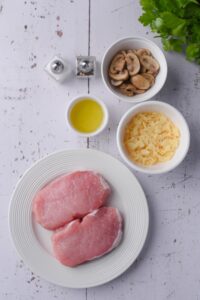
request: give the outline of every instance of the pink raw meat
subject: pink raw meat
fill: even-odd
[[[109,207],[103,207],[89,214],[83,218],[82,222],[79,220],[75,220],[68,224],[64,227],[56,231],[52,236],[52,241],[54,254],[57,259],[63,264],[67,266],[73,267],[87,261],[92,260],[105,254],[109,252],[118,245],[121,239],[122,235],[122,218],[117,208]]]
[[[109,186],[102,176],[92,171],[77,171],[72,173],[62,176],[51,182],[38,192],[33,202],[33,211],[36,221],[44,227],[51,230],[56,229],[62,226],[76,218],[84,217],[88,213],[104,205],[105,202],[111,191]]]

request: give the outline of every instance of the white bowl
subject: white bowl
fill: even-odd
[[[67,122],[69,128],[80,136],[86,137],[90,137],[95,136],[102,132],[104,130],[108,123],[109,117],[108,109],[107,108],[103,101],[96,97],[96,96],[89,94],[85,94],[87,95],[80,95],[72,99],[68,105],[67,110],[66,116]],[[83,133],[77,130],[74,127],[71,122],[70,118],[70,114],[73,107],[76,103],[85,99],[87,99],[85,98],[93,100],[100,104],[100,105],[102,108],[104,116],[101,126],[95,131],[90,133]]]
[[[160,48],[156,44],[149,40],[145,38],[141,37],[128,37],[119,40],[110,46],[105,53],[102,61],[101,72],[104,84],[110,92],[118,98],[123,101],[134,103],[138,103],[143,101],[148,100],[155,96],[162,88],[166,80],[167,74],[167,63],[164,55]],[[152,54],[158,61],[160,65],[160,70],[156,78],[155,83],[151,88],[144,93],[130,97],[122,94],[115,88],[111,85],[110,80],[108,76],[108,70],[112,59],[116,53],[122,50],[134,49],[135,48],[146,48],[150,50]]]
[[[190,134],[188,126],[185,119],[179,111],[175,108],[169,104],[157,101],[148,101],[150,102],[141,103],[134,106],[126,112],[120,121],[117,131],[117,145],[121,156],[128,165],[134,169],[141,172],[151,174],[158,174],[168,172],[176,167],[182,162],[186,155],[188,151],[190,143]],[[131,160],[123,144],[124,129],[133,116],[140,112],[149,112],[147,111],[159,112],[163,113],[172,120],[172,121],[177,127],[180,131],[180,143],[177,149],[175,154],[172,159],[166,162],[157,164],[152,166],[145,167],[138,165]]]

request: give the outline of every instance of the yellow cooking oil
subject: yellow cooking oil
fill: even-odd
[[[91,133],[97,131],[103,122],[104,114],[103,110],[100,104],[94,100],[93,99],[85,98],[76,103],[72,108],[70,114],[70,120],[73,127],[78,131],[82,133]]]

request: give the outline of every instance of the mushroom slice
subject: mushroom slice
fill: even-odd
[[[125,65],[125,58],[123,54],[121,53],[119,53],[115,56],[114,56],[113,60],[112,60],[110,65],[109,72],[115,74],[122,71]]]
[[[109,73],[109,77],[114,80],[117,81],[124,81],[128,79],[129,75],[128,71],[126,69],[118,73],[114,74],[110,72]]]
[[[148,80],[150,84],[150,88],[153,84],[154,86],[155,80],[155,79],[153,75],[149,73],[143,73],[142,76]]]
[[[126,51],[128,52],[126,53],[132,53],[136,54],[136,50],[132,49],[130,49]]]
[[[131,77],[131,82],[137,89],[146,90],[150,87],[150,83],[149,80],[148,80],[144,77],[141,75],[139,74]]]
[[[142,94],[146,91],[145,90],[137,89],[137,88],[133,86],[135,88],[133,90],[135,94]]]
[[[130,83],[123,83],[123,84],[119,86],[119,89],[121,93],[125,95],[131,97],[132,95],[133,97],[135,93],[134,92],[134,88],[132,84]]]
[[[122,53],[124,56],[125,58],[127,54],[125,50],[123,50],[119,53]]]
[[[145,90],[141,89],[137,89],[132,83],[134,93],[137,94],[141,94],[145,92]]]
[[[123,80],[113,80],[112,78],[111,83],[113,86],[118,86],[122,84],[123,82]]]
[[[132,76],[136,74],[140,71],[140,62],[137,56],[133,52],[129,52],[128,54],[127,52],[126,58],[125,58],[128,71],[130,76]]]
[[[151,54],[150,50],[149,50],[145,48],[141,48],[137,50],[136,49],[136,54],[140,57],[144,55],[148,55],[151,56]]]
[[[144,55],[140,57],[140,63],[141,63],[143,67],[145,67],[148,71],[149,72],[155,75],[156,74],[158,73],[160,67],[158,61],[154,58],[150,56],[146,55]]]
[[[144,72],[145,74],[147,71],[147,69],[143,66],[141,64],[140,73],[142,73],[142,76]]]

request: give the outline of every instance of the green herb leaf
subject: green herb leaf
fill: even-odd
[[[154,14],[150,13],[144,13],[142,14],[144,15],[140,16],[139,21],[145,26],[149,25],[154,19],[155,18]]]
[[[198,4],[198,1],[194,0],[176,0],[179,7],[181,8],[185,8],[189,3],[193,3]]]
[[[185,51],[186,56],[190,61],[194,61],[200,64],[200,0],[140,0],[141,5],[143,10],[143,14],[139,19],[141,23],[145,26],[149,25],[152,31],[156,33],[156,37],[157,36],[161,37],[164,49],[168,51],[175,51],[180,52]]]
[[[186,51],[186,56],[188,60],[192,61],[196,61],[200,63],[200,44],[191,44],[187,46]]]
[[[163,38],[162,40],[164,49],[167,51],[171,51],[182,52],[183,44],[182,40],[174,39]]]

